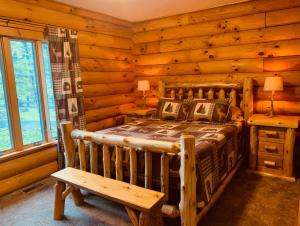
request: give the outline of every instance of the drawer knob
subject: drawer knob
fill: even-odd
[[[271,152],[277,152],[277,147],[275,146],[265,146],[265,150]]]
[[[276,162],[272,161],[264,161],[265,166],[274,167],[276,167]]]
[[[269,136],[274,137],[278,136],[278,132],[274,131],[266,131],[266,135]]]

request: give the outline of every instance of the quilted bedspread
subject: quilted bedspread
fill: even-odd
[[[140,119],[120,126],[98,131],[102,133],[111,134],[129,137],[133,137],[170,142],[179,142],[181,134],[190,134],[195,136],[196,146],[197,201],[203,203],[203,207],[209,201],[213,193],[237,162],[244,152],[241,143],[243,131],[243,123],[210,124],[206,123],[170,122],[158,120],[144,119]],[[178,172],[180,165],[180,155],[172,155],[170,159],[170,202],[175,203],[179,201],[179,192],[171,192],[174,190],[179,190],[180,181]],[[159,156],[153,156],[153,180],[159,187],[159,181],[160,165]],[[144,171],[144,155],[139,154],[138,172],[140,184],[143,180]],[[124,167],[124,176],[129,175],[129,171],[126,174],[126,169],[129,170],[129,164]]]

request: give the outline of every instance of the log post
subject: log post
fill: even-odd
[[[244,108],[243,106],[244,114],[244,118],[246,122],[247,122],[250,117],[253,113],[253,82],[252,78],[245,78],[243,88],[243,100]]]
[[[103,165],[104,177],[110,178],[111,177],[110,162],[110,156],[109,145],[107,144],[103,144]]]
[[[137,154],[135,149],[131,148],[130,149],[130,183],[136,185],[137,183]]]
[[[71,136],[71,132],[72,132],[74,128],[72,122],[70,121],[64,121],[66,122],[61,122],[60,125],[62,136],[63,143],[65,152],[65,166],[68,167],[75,167],[75,157],[76,155],[74,142]]]
[[[165,97],[165,83],[164,82],[160,80],[158,86],[159,96],[160,98]]]
[[[180,184],[181,182],[180,189],[181,195],[179,207],[181,216],[181,225],[188,226],[193,226],[197,225],[196,216],[197,218],[196,207],[197,202],[196,199],[196,178],[195,155],[195,137],[191,135],[182,135],[180,139],[181,149],[180,153],[181,159],[181,164],[179,173],[180,175]]]
[[[122,147],[116,146],[115,145],[116,160],[115,160],[116,176],[116,180],[124,181],[123,180],[123,169],[122,152]]]
[[[161,177],[160,182],[161,180],[161,192],[165,193],[165,202],[169,201],[168,200],[169,194],[169,158],[167,153],[162,153],[161,158]]]
[[[78,149],[79,155],[80,165],[80,169],[84,171],[86,171],[87,170],[86,163],[85,146],[85,144],[82,140],[78,140]]]
[[[66,187],[65,183],[58,181],[57,181],[55,185],[55,189],[54,206],[54,220],[60,220],[64,217],[64,213],[65,199],[63,199],[63,191],[64,191]]]
[[[90,163],[91,173],[98,174],[98,145],[95,143],[91,142],[90,145]]]
[[[296,134],[296,130],[292,128],[287,128],[285,141],[284,150],[284,176],[291,177],[293,176],[293,158],[295,139]]]
[[[251,171],[252,170],[256,170],[257,165],[257,161],[258,143],[258,134],[257,127],[255,126],[251,126],[250,129],[250,138],[251,136],[250,145],[250,156],[249,161]]]
[[[145,188],[151,189],[152,185],[152,153],[150,151],[146,151],[145,154]]]

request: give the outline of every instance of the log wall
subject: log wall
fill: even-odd
[[[282,113],[300,115],[297,107],[300,103],[299,95],[300,83],[300,0],[256,0],[247,2],[231,5],[158,19],[140,22],[133,25],[133,39],[134,43],[133,52],[136,58],[135,74],[136,80],[145,79],[150,80],[152,87],[147,103],[152,106],[156,104],[157,83],[161,78],[173,81],[199,82],[204,81],[228,81],[232,82],[239,81],[246,77],[253,77],[255,86],[254,95],[256,99],[255,110],[260,113],[266,112],[266,104],[270,94],[263,91],[264,76],[280,75],[284,78],[285,88],[284,92],[277,92],[275,98],[277,107]],[[290,101],[290,105],[285,105],[286,101]]]
[[[44,25],[50,25],[70,28],[78,30],[80,57],[84,91],[85,97],[85,106],[87,117],[87,129],[92,130],[96,130],[115,125],[117,121],[120,110],[128,107],[132,107],[134,100],[132,93],[134,76],[133,72],[132,39],[131,23],[112,17],[48,0],[0,0],[0,5],[5,7],[0,7],[0,17],[15,19],[16,21],[8,21],[0,18],[0,35],[8,35],[16,37],[28,37],[34,39],[44,39],[42,30]],[[100,117],[88,117],[94,114],[95,108],[105,113]],[[25,21],[33,26],[27,26],[19,22]]]

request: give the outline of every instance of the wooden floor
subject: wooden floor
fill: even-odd
[[[243,170],[238,173],[215,206],[208,214],[201,223],[201,226],[296,226],[299,201],[300,188],[299,184],[289,182],[280,180],[246,173]],[[0,198],[0,225],[11,226],[62,225],[72,225],[76,226],[83,225],[111,225],[126,226],[131,225],[124,208],[94,196],[88,195],[86,197],[87,204],[79,208],[75,207],[71,199],[67,199],[66,204],[66,218],[62,221],[52,221],[53,207],[53,179],[46,179],[34,187],[13,193],[4,197]],[[166,226],[175,226],[174,222],[167,222]]]

